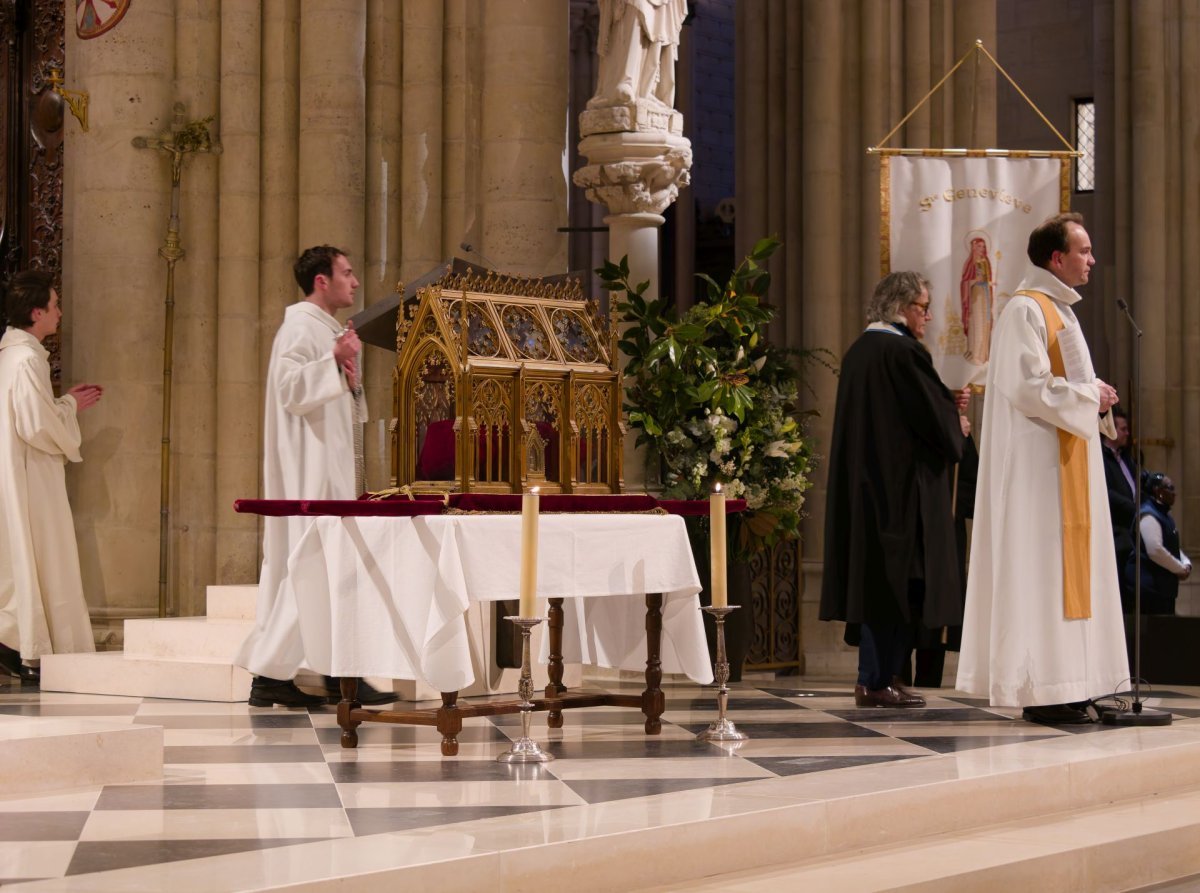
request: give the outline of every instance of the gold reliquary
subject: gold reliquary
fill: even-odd
[[[394,485],[429,491],[512,493],[536,486],[549,493],[617,493],[622,491],[622,393],[613,317],[602,314],[596,302],[584,298],[579,277],[529,279],[476,270],[457,258],[406,288],[398,286],[394,318],[381,306],[358,326],[365,341],[377,343],[370,330],[395,318],[394,424],[391,459]]]

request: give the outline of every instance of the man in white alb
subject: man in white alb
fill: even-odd
[[[53,653],[94,651],[94,640],[82,584],[76,539],[64,478],[67,462],[80,462],[81,435],[77,414],[98,402],[103,388],[90,384],[76,385],[60,398],[53,396],[48,352],[41,343],[57,331],[62,314],[50,272],[32,270],[15,274],[8,286],[4,308],[10,326],[0,339],[0,667],[28,684],[40,682],[40,657]]]
[[[1072,306],[1082,298],[1074,288],[1086,284],[1095,258],[1080,214],[1062,214],[1047,221],[1032,232],[1027,248],[1031,265],[1022,284],[1001,311],[993,334],[985,397],[980,465],[957,688],[988,697],[994,706],[1022,706],[1026,720],[1055,725],[1091,722],[1088,701],[1121,689],[1129,675],[1100,440],[1101,431],[1114,437],[1111,408],[1119,400],[1115,389],[1096,377],[1088,348]]]
[[[352,306],[359,283],[344,252],[328,245],[306,249],[294,265],[295,278],[305,298],[286,309],[284,320],[275,338],[268,368],[265,404],[263,494],[265,499],[356,499],[353,424],[366,421],[366,407],[359,378],[357,360],[361,344],[352,327],[342,328],[333,315]],[[255,626],[235,661],[255,675],[249,702],[253,706],[309,707],[325,703],[326,699],[300,691],[292,681],[298,670],[307,668],[295,599],[287,580],[287,560],[313,518],[291,516],[264,518],[263,564],[260,577]],[[357,699],[363,703],[385,703],[396,699],[360,682]],[[336,688],[331,679],[325,685]]]

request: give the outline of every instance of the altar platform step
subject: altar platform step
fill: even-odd
[[[780,890],[837,890],[841,893],[1006,893],[1016,890],[1093,893],[1108,891],[1200,891],[1200,788],[1186,792],[1150,797],[1104,807],[1026,819],[810,863],[723,875],[696,882],[655,887],[638,893],[775,893]]]
[[[206,594],[206,615],[197,617],[128,619],[124,623],[124,651],[87,654],[61,654],[46,656],[42,662],[42,689],[48,691],[227,702],[246,701],[253,677],[232,661],[253,626],[258,585],[209,585]],[[473,604],[466,614],[476,681],[460,695],[467,697],[516,692],[520,670],[497,667],[491,658],[495,637],[492,605]],[[369,681],[379,689],[393,688],[404,701],[440,700],[440,693],[422,680],[390,680],[370,676]],[[564,666],[564,683],[570,688],[578,688],[582,680],[582,666],[569,663]],[[536,689],[543,689],[548,681],[546,666],[535,664],[532,671]],[[299,680],[304,687],[320,686],[320,681],[306,672]],[[536,654],[545,625],[534,631],[532,645]]]
[[[149,781],[163,778],[163,729],[156,726],[136,725],[111,719],[76,717],[51,718],[0,714],[0,789],[6,797],[19,794],[41,794],[78,788]]]
[[[91,654],[68,654],[48,656],[42,660],[41,687],[43,691],[225,702],[247,701],[252,677],[243,669],[232,664],[231,660],[219,661],[191,660],[179,657],[137,657],[125,652],[100,652]]]
[[[87,654],[56,654],[43,658],[41,688],[46,691],[229,702],[246,701],[251,686],[251,675],[232,661],[253,625],[257,585],[208,586],[206,591],[206,617],[129,619],[124,622],[124,651]]]
[[[44,893],[172,890],[176,893],[285,890],[321,893],[350,889],[434,888],[441,893],[513,892],[555,888],[568,879],[573,893],[684,893],[776,893],[780,890],[836,890],[840,893],[1091,892],[1135,890],[1200,874],[1200,720],[1184,720],[1169,728],[1104,730],[906,759],[518,814],[108,872],[19,887]],[[583,785],[603,769],[592,761],[565,760],[522,770],[532,790],[558,775]],[[748,741],[769,755],[770,736]],[[728,746],[731,761],[738,758],[737,745]]]

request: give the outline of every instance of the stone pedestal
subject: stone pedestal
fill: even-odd
[[[644,295],[649,301],[659,297],[659,229],[664,221],[662,213],[678,197],[679,189],[689,183],[692,158],[690,141],[682,136],[682,115],[653,101],[644,99],[624,105],[590,109],[580,115],[580,131],[583,136],[579,148],[590,164],[576,171],[573,182],[586,190],[587,199],[606,206],[610,213],[603,219],[610,229],[609,260],[628,257],[630,284],[650,283]],[[646,487],[645,450],[634,446],[636,438],[631,436],[624,439],[624,477],[627,490],[642,490]]]

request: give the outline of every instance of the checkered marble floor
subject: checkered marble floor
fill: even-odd
[[[1109,726],[1051,728],[1024,723],[1012,712],[948,690],[928,691],[926,709],[900,711],[855,708],[848,684],[781,678],[741,684],[730,694],[729,715],[751,738],[740,744],[714,745],[695,739],[715,716],[714,692],[689,683],[668,683],[662,735],[645,736],[637,712],[606,707],[566,711],[563,729],[546,729],[543,714],[535,714],[532,735],[557,758],[553,763],[514,767],[494,761],[519,733],[519,716],[468,719],[457,758],[442,758],[436,729],[364,723],[357,750],[342,749],[333,707],[304,711],[250,708],[246,705],[48,693],[0,682],[0,715],[119,718],[164,729],[164,779],[155,782],[104,786],[44,795],[0,798],[0,884],[88,875],[105,871],[395,832],[408,832],[485,819],[641,798],[650,811],[657,795],[798,775],[1073,735],[1107,734]],[[1181,717],[1200,717],[1200,689],[1155,692],[1157,703]],[[605,680],[604,688],[640,690],[641,686]]]

